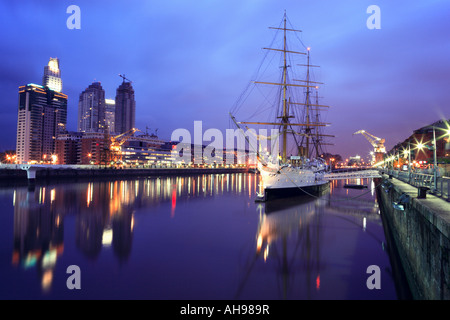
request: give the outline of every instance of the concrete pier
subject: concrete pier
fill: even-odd
[[[420,197],[419,189],[394,178],[385,175],[380,179],[376,179],[378,200],[382,214],[388,223],[392,233],[414,299],[429,300],[450,300],[450,266],[449,262],[450,240],[450,203],[442,199],[429,194],[424,197]],[[397,205],[401,195],[408,200],[401,206]]]
[[[34,187],[36,179],[36,174],[39,169],[40,168],[33,167],[30,165],[21,165],[20,168],[25,171],[26,171],[27,175],[27,180],[29,185],[31,189]]]

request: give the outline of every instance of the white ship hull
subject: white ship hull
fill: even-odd
[[[259,170],[261,178],[260,192],[259,196],[260,200],[267,200],[274,197],[278,198],[292,195],[313,193],[315,194],[320,193],[327,188],[329,183],[328,179],[325,179],[325,171],[312,168],[301,168],[286,166],[264,166],[260,165]]]

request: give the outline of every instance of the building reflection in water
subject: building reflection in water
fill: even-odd
[[[55,189],[47,187],[42,187],[35,191],[29,192],[26,188],[20,189],[16,189],[14,193],[14,221],[13,234],[14,234],[12,263],[15,265],[21,265],[24,269],[36,268],[41,280],[42,290],[47,290],[51,285],[53,278],[53,271],[58,257],[63,254],[64,248],[63,240],[64,240],[63,212],[56,205],[56,196]]]
[[[133,235],[135,224],[135,213],[138,209],[152,207],[164,202],[170,203],[170,216],[175,217],[177,201],[187,201],[229,193],[246,193],[250,199],[258,186],[258,176],[253,174],[218,174],[210,175],[146,178],[131,180],[97,181],[86,183],[81,182],[40,186],[31,189],[19,187],[15,188],[13,197],[14,211],[14,245],[12,257],[13,265],[27,269],[36,269],[40,278],[43,291],[50,289],[57,260],[64,252],[64,221],[67,216],[75,216],[75,244],[87,259],[97,259],[103,248],[111,248],[119,261],[126,262],[132,249]]]

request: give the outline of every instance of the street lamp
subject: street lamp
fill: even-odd
[[[412,167],[411,158],[411,147],[409,139],[408,142],[408,181],[410,184],[411,178],[411,165]]]
[[[438,171],[437,164],[437,155],[436,128],[445,131],[445,134],[439,138],[441,138],[450,135],[450,129],[445,129],[438,127],[432,126],[433,131],[433,135],[432,146],[424,145],[426,144],[420,143],[416,147],[420,150],[424,148],[425,147],[430,150],[433,150],[433,166],[434,186],[434,190],[432,191],[436,192],[437,188],[437,169]]]
[[[433,166],[434,170],[434,192],[438,191],[437,190],[437,151],[436,142],[435,127],[433,127],[433,154],[434,162]]]
[[[420,143],[417,144],[417,148],[420,150],[422,150],[423,149],[425,145],[424,144],[420,142]]]
[[[448,135],[450,135],[450,129],[444,129],[439,127],[435,127],[433,126],[433,147],[434,169],[434,191],[438,190],[437,189],[437,169],[438,171],[437,164],[437,150],[436,135],[435,130],[436,128],[441,130],[445,131],[445,134],[439,138],[442,138]]]

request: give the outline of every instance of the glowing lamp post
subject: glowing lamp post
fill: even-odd
[[[436,131],[436,127],[432,126],[433,131],[433,135],[432,146],[427,145],[422,143],[418,143],[417,148],[417,149],[421,150],[425,147],[429,150],[433,150],[433,170],[434,182],[433,186],[434,190],[432,191],[436,192],[437,188],[437,172],[438,168],[437,167],[437,146]],[[444,130],[445,134],[440,138],[450,135],[450,129],[444,129],[437,127],[437,129]]]
[[[433,152],[433,156],[434,164],[433,162],[434,174],[434,190],[436,193],[437,187],[437,169],[438,171],[437,164],[437,150],[436,135],[435,131],[436,127],[433,126],[433,145],[430,149],[432,148]],[[448,135],[450,135],[450,129],[443,129],[438,127],[438,129],[446,131],[445,132],[445,133],[442,137],[442,138]]]
[[[434,162],[433,166],[434,176],[434,190],[436,193],[437,187],[437,153],[436,140],[435,129],[433,126],[433,154]]]
[[[410,142],[408,139],[408,150],[405,149],[404,152],[405,158],[407,154],[408,156],[408,182],[410,182],[411,176],[411,164],[412,166],[411,159],[411,149]]]

